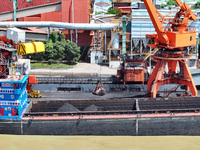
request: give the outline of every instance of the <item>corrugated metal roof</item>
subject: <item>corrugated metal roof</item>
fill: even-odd
[[[60,0],[52,0],[48,2],[45,0],[32,0],[32,2],[28,2],[25,0],[18,0],[18,9],[21,9],[35,6],[47,4],[52,3],[58,2]],[[14,10],[13,9],[13,2],[12,2],[9,0],[1,0],[0,11],[1,12],[5,12]]]
[[[111,6],[111,4],[104,2],[101,2],[94,4],[101,7],[103,7]]]
[[[47,32],[41,30],[34,27],[28,27],[21,29],[20,27],[20,30],[26,31],[24,32],[34,33],[47,34]],[[7,31],[7,28],[0,28],[1,31]]]

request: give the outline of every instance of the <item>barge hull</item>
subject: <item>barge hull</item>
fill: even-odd
[[[1,125],[0,132],[2,134],[7,134],[30,135],[129,135],[136,136],[167,135],[200,135],[200,116],[189,116],[185,117],[172,117],[144,118],[129,118],[123,119],[125,118],[119,119],[89,119],[67,120],[47,120],[49,119],[41,120],[36,120],[32,119],[26,120],[6,120],[0,121],[0,127]]]
[[[34,101],[30,103],[24,115],[21,120],[15,119],[0,119],[0,134],[7,134],[30,135],[110,135],[123,135],[142,136],[165,135],[200,135],[200,97],[183,97],[181,98],[159,98],[155,99],[149,98],[132,98],[104,99],[82,100],[65,100],[43,101]]]

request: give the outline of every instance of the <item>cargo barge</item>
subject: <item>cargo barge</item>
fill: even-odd
[[[31,90],[31,83],[38,83],[27,75],[30,71],[30,61],[18,61],[21,55],[30,54],[40,52],[44,52],[44,44],[40,42],[26,43],[18,43],[25,42],[25,37],[15,40],[14,36],[8,39],[5,37],[0,37],[2,46],[0,57],[0,83],[1,87],[0,94],[0,134],[36,135],[139,135],[200,135],[200,97],[197,97],[197,91],[185,60],[190,58],[185,56],[186,52],[182,51],[187,47],[196,45],[196,32],[186,27],[185,22],[177,24],[176,20],[182,19],[179,11],[173,20],[175,22],[169,22],[170,28],[165,31],[157,15],[158,12],[150,1],[144,1],[149,14],[155,14],[150,16],[156,29],[157,34],[147,34],[148,46],[154,48],[160,48],[159,52],[154,57],[157,63],[153,72],[150,77],[147,90],[151,93],[151,97],[156,97],[159,86],[166,84],[173,83],[181,84],[186,86],[187,94],[189,93],[189,89],[195,97],[159,98],[141,98],[137,97],[127,98],[92,99],[88,100],[66,100],[28,101],[27,94],[27,89]],[[134,71],[131,65],[124,65],[125,70],[120,71],[119,74],[125,73],[124,83],[131,81],[135,81],[144,83],[143,77],[144,72],[138,65],[133,65]],[[126,43],[126,17],[122,16],[122,26],[122,55],[126,54],[126,46],[123,45]],[[177,0],[183,14],[187,14],[184,19],[196,20],[196,17],[189,9],[185,10],[186,5]],[[15,29],[8,29],[12,31],[7,33],[20,33]],[[177,61],[179,64],[180,72],[176,72]],[[182,38],[186,39],[187,42],[176,42]],[[168,77],[165,71],[166,64],[168,64]],[[59,87],[62,91],[67,89]],[[161,16],[162,22],[165,18]],[[191,15],[194,17],[187,18]]]
[[[31,101],[24,115],[21,119],[0,119],[0,133],[3,134],[36,135],[135,135],[141,136],[146,135],[200,135],[200,97],[183,97],[181,98],[159,98],[155,99],[151,98],[127,98],[115,99],[69,100],[45,101]]]

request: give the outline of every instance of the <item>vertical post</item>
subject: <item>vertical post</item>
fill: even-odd
[[[126,53],[126,17],[124,14],[122,17],[122,55]]]
[[[96,39],[95,33],[96,35],[96,31],[94,31],[93,42],[94,51],[96,47],[95,46],[96,42],[95,37]]]
[[[199,60],[198,62],[199,58],[198,59],[199,55],[199,37],[197,37],[196,42],[196,49],[195,47],[196,53],[196,67],[197,67],[200,65],[198,64]]]
[[[77,39],[78,37],[77,32],[77,28],[76,31],[76,45],[78,40]]]
[[[73,39],[72,34],[73,30],[71,30],[71,42],[73,42]]]
[[[107,49],[109,50],[109,66],[110,68],[111,56],[111,49]]]
[[[130,33],[131,31],[130,35],[131,37],[130,38],[130,42],[131,54],[131,59],[132,57],[132,49],[133,51],[132,44],[132,8],[131,11],[131,28]]]
[[[199,36],[197,39],[196,52],[197,59],[198,61],[199,53]]]
[[[49,26],[47,30],[48,33],[47,38],[49,42],[50,34],[50,28]]]
[[[16,21],[16,0],[13,0],[13,5],[14,17],[14,21]]]
[[[140,54],[142,54],[142,39],[140,39]]]
[[[72,23],[74,23],[74,4],[73,0],[72,1]]]
[[[151,59],[152,47],[150,47],[150,52],[149,61],[150,73],[149,71],[150,75],[152,71],[151,68]],[[147,69],[147,71],[148,71],[148,70]]]
[[[105,36],[104,41],[105,39],[104,43],[105,55],[105,64],[107,60],[107,48],[106,41],[107,43],[106,38],[106,31],[103,32],[105,33],[104,36]]]

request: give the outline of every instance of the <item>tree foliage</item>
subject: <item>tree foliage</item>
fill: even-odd
[[[166,4],[163,4],[162,2],[161,7],[162,8],[166,7]]]
[[[65,55],[66,53],[65,58],[70,64],[72,64],[76,63],[79,59],[81,55],[80,54],[80,48],[74,43],[68,40],[66,41],[65,50]]]
[[[195,4],[192,8],[195,9],[200,9],[200,1],[199,1],[196,3]]]
[[[174,0],[168,0],[167,3],[167,5],[177,5],[176,1]]]
[[[119,10],[114,9],[113,5],[112,7],[108,8],[108,10],[106,14],[115,14],[119,15]]]
[[[161,8],[163,8],[167,6],[170,6],[177,5],[176,1],[174,0],[168,0],[166,4],[161,4]]]
[[[44,61],[48,61],[49,64],[61,61],[65,61],[72,64],[73,62],[73,64],[78,62],[80,57],[80,48],[74,43],[68,40],[66,42],[65,37],[65,35],[61,33],[61,34],[54,31],[50,34],[50,38],[49,41],[45,41],[44,43],[46,43],[45,46],[45,52],[41,53],[32,54],[31,57],[32,60]]]

